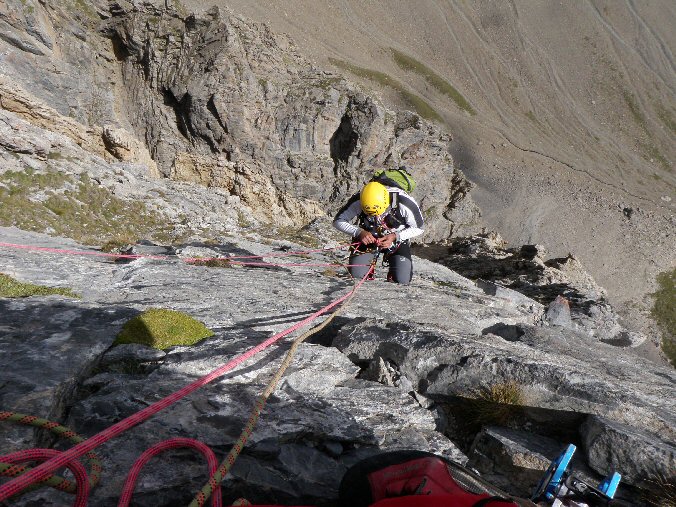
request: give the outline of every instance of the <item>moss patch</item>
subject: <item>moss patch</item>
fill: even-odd
[[[160,350],[175,346],[187,346],[192,345],[208,337],[213,336],[214,333],[201,323],[184,313],[171,310],[154,308],[145,311],[125,324],[115,340],[115,345],[129,343],[134,343],[146,345]]]
[[[657,281],[659,285],[659,289],[652,295],[655,299],[652,314],[660,326],[663,330],[662,349],[674,367],[676,367],[676,268],[671,271],[662,273],[657,276]]]
[[[459,108],[467,112],[471,115],[475,115],[476,113],[467,100],[459,93],[457,89],[427,66],[411,57],[393,48],[390,48],[395,62],[398,66],[404,70],[413,72],[419,75],[425,79],[429,85],[444,95],[452,99]]]
[[[377,71],[356,66],[335,58],[329,58],[330,63],[357,76],[370,80],[384,86],[394,89],[405,103],[420,116],[428,120],[432,120],[443,123],[443,120],[436,110],[420,97],[407,90],[399,81],[384,73]]]
[[[660,152],[658,148],[653,145],[649,143],[645,143],[639,142],[639,146],[641,151],[642,157],[646,160],[651,162],[656,160],[666,171],[669,171],[671,166],[669,162]]]
[[[83,243],[99,244],[112,240],[125,241],[129,238],[167,236],[171,228],[159,214],[151,211],[140,201],[128,201],[117,198],[106,188],[91,180],[86,173],[79,176],[67,175],[57,171],[37,172],[29,167],[22,171],[7,171],[0,176],[0,226],[16,226],[21,229],[69,237]]]
[[[60,295],[75,298],[81,297],[68,288],[56,288],[27,283],[22,283],[7,275],[0,273],[0,297],[9,298],[16,298],[33,296]]]

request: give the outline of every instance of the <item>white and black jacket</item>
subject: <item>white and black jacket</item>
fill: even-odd
[[[424,220],[417,202],[408,194],[404,191],[395,187],[387,187],[390,194],[392,205],[380,218],[380,222],[374,217],[367,216],[362,210],[359,193],[354,194],[338,212],[334,219],[333,226],[340,231],[355,237],[359,234],[361,228],[378,236],[395,232],[397,242],[403,242],[418,236],[424,232]],[[358,217],[357,226],[352,222]]]

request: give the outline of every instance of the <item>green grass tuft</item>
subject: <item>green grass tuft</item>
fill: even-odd
[[[522,413],[522,406],[525,402],[525,397],[523,393],[521,385],[513,381],[507,381],[494,384],[488,387],[484,387],[477,390],[472,393],[472,399],[468,408],[468,420],[473,424],[481,426],[490,424],[494,424],[503,426],[508,425],[509,422]]]
[[[74,298],[81,298],[69,288],[56,288],[27,283],[20,282],[5,274],[0,273],[0,297],[9,298],[15,298],[35,296],[56,295],[61,295]]]
[[[468,101],[463,97],[457,89],[427,66],[411,57],[393,48],[390,48],[395,62],[398,66],[404,70],[414,72],[424,78],[428,84],[441,93],[452,99],[459,108],[473,116],[477,113],[471,106]]]
[[[189,264],[197,266],[213,267],[222,268],[230,268],[234,266],[229,259],[225,258],[217,258],[199,259],[200,258],[189,261]]]
[[[644,491],[643,498],[647,505],[653,507],[676,507],[676,475],[665,476],[660,473],[653,473],[644,480],[651,488]]]
[[[661,153],[658,148],[651,144],[639,142],[643,158],[648,161],[654,160],[658,161],[661,166],[667,171],[669,171],[671,166],[669,162]]]
[[[27,167],[24,171],[7,171],[0,176],[0,226],[16,226],[21,229],[68,237],[87,244],[99,244],[113,240],[124,241],[132,237],[155,237],[168,234],[170,228],[160,214],[147,209],[144,202],[122,200],[84,174],[78,177],[51,170],[39,173]]]
[[[643,129],[647,131],[645,117],[641,111],[639,106],[634,96],[631,92],[624,90],[623,95],[624,99],[634,119],[639,126]]]
[[[322,239],[312,232],[290,226],[284,226],[274,229],[274,236],[279,239],[297,243],[305,247],[312,249],[317,249],[321,247],[322,243]]]
[[[100,248],[102,252],[109,253],[117,253],[121,251],[121,249],[128,247],[130,245],[134,245],[137,243],[137,239],[128,238],[118,238],[106,241]]]
[[[670,111],[661,106],[658,106],[658,117],[671,132],[676,135],[676,122],[673,117]]]
[[[403,87],[399,90],[399,93],[407,104],[421,117],[427,120],[432,120],[443,124],[443,119],[432,106],[420,97],[410,92]]]
[[[335,58],[329,58],[330,63],[357,76],[370,80],[384,86],[390,87],[396,91],[404,102],[422,118],[443,123],[443,118],[428,103],[418,96],[407,90],[399,81],[384,73],[377,71],[356,66]]]
[[[539,124],[539,122],[537,118],[534,113],[530,110],[526,113],[527,118],[536,124]]]
[[[161,350],[176,346],[189,346],[215,334],[201,323],[184,313],[165,309],[153,308],[145,311],[125,324],[115,340],[114,345],[130,343],[142,344]]]
[[[674,367],[676,367],[676,268],[669,272],[665,272],[658,275],[657,280],[659,288],[656,292],[652,294],[655,301],[652,310],[652,314],[655,319],[663,330],[662,349]]]
[[[72,7],[75,11],[83,14],[93,21],[98,21],[99,17],[97,14],[96,9],[92,6],[88,0],[72,0]]]

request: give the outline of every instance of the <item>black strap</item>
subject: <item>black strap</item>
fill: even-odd
[[[494,496],[486,498],[480,500],[471,506],[474,507],[483,507],[487,505],[488,503],[493,502],[508,503],[513,504],[514,502],[512,500],[508,499],[498,496]]]

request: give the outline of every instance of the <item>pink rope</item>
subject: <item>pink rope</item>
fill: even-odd
[[[65,255],[76,255],[102,257],[110,258],[131,259],[171,260],[172,256],[164,255],[119,254],[78,250],[64,249],[17,244],[0,242],[0,247],[11,248],[50,253],[55,253]],[[180,259],[186,262],[217,260],[246,259],[274,257],[281,257],[333,251],[351,246],[353,244],[344,244],[336,247],[321,249],[264,254],[258,255],[247,255],[223,257],[187,257]]]
[[[237,261],[231,259],[249,258],[279,257],[289,255],[295,255],[301,253],[307,253],[320,252],[325,250],[309,250],[304,252],[285,253],[265,255],[243,256],[219,257],[206,258],[198,257],[190,257],[180,258],[187,263],[204,262],[216,260],[225,261],[231,264],[246,266],[263,267],[350,267],[365,266],[366,264],[311,263],[277,263]],[[12,248],[65,255],[75,255],[127,259],[141,259],[160,260],[167,261],[173,259],[168,256],[138,255],[128,254],[114,254],[110,253],[63,249],[6,243],[0,243],[0,247]],[[349,247],[352,244],[345,244],[325,251]]]
[[[229,263],[246,266],[275,267],[345,267],[364,266],[368,266],[368,264],[343,264],[321,263],[281,263],[251,262],[233,261],[229,261],[229,258],[215,258],[215,260],[227,260]],[[200,258],[194,260],[204,261],[209,259]]]
[[[208,464],[209,476],[213,476],[219,466],[218,461],[214,453],[208,446],[197,440],[186,438],[173,438],[158,443],[148,449],[137,459],[129,473],[125,482],[119,502],[117,507],[126,507],[130,504],[138,477],[143,467],[155,456],[160,454],[166,450],[170,449],[187,447],[195,449],[202,453],[207,460]],[[212,507],[222,507],[222,502],[220,484],[215,484],[212,498]]]
[[[87,503],[90,489],[89,482],[85,468],[79,461],[72,461],[63,465],[72,471],[76,480],[77,489],[74,507],[87,507]],[[62,452],[52,449],[30,449],[15,452],[1,457],[0,461],[9,464],[22,463],[26,461],[37,460],[49,460],[59,456]]]
[[[159,260],[169,260],[168,256],[135,255],[129,254],[117,254],[101,252],[61,249],[45,247],[39,247],[30,245],[26,245],[7,243],[0,243],[0,247],[11,248],[51,253],[56,253],[66,255],[76,255],[102,257],[115,258],[137,259],[144,258]]]
[[[289,334],[327,312],[344,301],[364,283],[367,277],[365,276],[352,290],[301,321],[281,332],[274,335],[263,342],[199,379],[153,404],[113,425],[94,436],[53,457],[22,475],[0,486],[0,502],[18,493],[30,485],[44,479],[58,469],[77,459],[102,444],[142,422],[186,396],[224,374]]]

